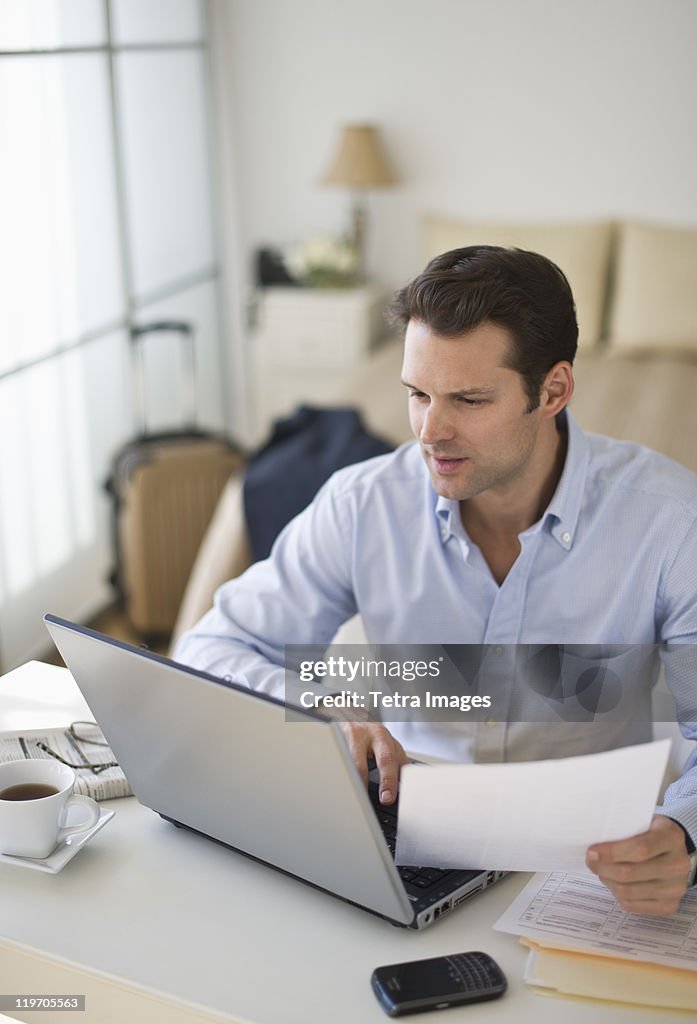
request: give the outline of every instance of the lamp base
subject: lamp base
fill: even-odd
[[[356,257],[356,278],[358,282],[363,282],[366,278],[365,247],[365,243],[367,228],[368,215],[365,203],[359,196],[354,196],[352,200],[351,212],[352,226],[352,243]]]

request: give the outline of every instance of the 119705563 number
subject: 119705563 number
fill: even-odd
[[[85,1011],[85,995],[12,994],[12,995],[0,995],[0,1012],[15,1010],[26,1010],[39,1011],[44,1010]]]

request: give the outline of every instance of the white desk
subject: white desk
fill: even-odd
[[[490,928],[529,876],[511,876],[422,934],[398,928],[195,835],[175,828],[132,799],[109,801],[117,815],[57,876],[0,864],[0,992],[16,992],[14,981],[31,967],[31,992],[78,994],[88,988],[88,1013],[27,1014],[11,1011],[18,1019],[50,1023],[106,1024],[112,1021],[184,1022],[249,1020],[261,1024],[369,1024],[387,1021],[370,990],[370,971],[379,964],[480,948],[494,955],[509,978],[509,991],[501,1001],[452,1010],[438,1020],[475,1024],[494,1021],[579,1024],[636,1024],[636,1020],[675,1021],[672,1015],[535,996],[521,981],[526,954],[515,938]],[[37,676],[25,670],[22,677],[0,679],[0,729],[36,727],[37,707],[50,699],[67,721],[84,716],[85,707],[68,672],[56,668]],[[119,998],[132,991],[160,994],[158,1001],[144,1000],[145,1010],[119,1010]],[[114,979],[110,996],[88,984],[89,976],[72,974],[75,967]],[[3,971],[14,959],[18,965],[10,978]],[[54,986],[63,970],[64,987]],[[420,1015],[425,1024],[436,1015]]]

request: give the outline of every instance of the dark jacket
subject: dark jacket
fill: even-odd
[[[275,421],[270,439],[250,460],[245,474],[243,491],[246,522],[252,553],[255,560],[266,558],[279,532],[289,521],[309,504],[323,483],[337,470],[348,465],[391,451],[393,445],[366,430],[357,411],[349,408],[319,408],[300,406],[289,418]]]

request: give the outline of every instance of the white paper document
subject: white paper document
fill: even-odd
[[[678,911],[669,917],[630,914],[622,910],[608,889],[594,877],[555,872],[547,875],[536,875],[520,893],[494,926],[496,930],[522,936],[558,947],[564,946],[577,950],[695,970],[697,963],[697,893],[690,891],[683,897]]]
[[[401,770],[396,858],[397,865],[426,865],[435,867],[530,871],[565,871],[586,873],[585,854],[589,845],[633,836],[648,830],[655,809],[670,750],[670,740],[663,740],[601,753],[545,761],[496,764],[407,765]]]

